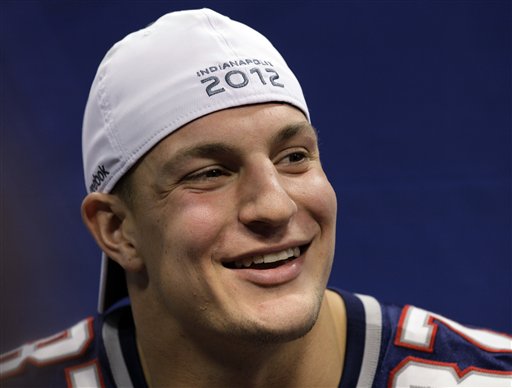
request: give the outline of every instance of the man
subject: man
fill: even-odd
[[[506,335],[470,329],[445,318],[414,307],[400,308],[380,305],[374,298],[325,289],[334,254],[336,197],[321,167],[316,131],[310,123],[309,112],[298,81],[274,47],[260,33],[207,9],[171,13],[117,43],[106,55],[95,77],[85,112],[83,138],[84,172],[89,193],[82,203],[83,220],[104,253],[98,317],[87,319],[60,334],[26,345],[2,356],[1,372],[5,386],[259,386],[322,387],[441,386],[510,386],[512,382],[512,339]]]

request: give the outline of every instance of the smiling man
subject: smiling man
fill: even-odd
[[[136,323],[138,348],[150,385],[164,386],[172,382],[179,386],[198,385],[244,386],[248,379],[256,385],[266,386],[270,380],[277,384],[336,385],[341,375],[343,332],[341,302],[333,295],[324,301],[324,293],[333,257],[336,208],[335,195],[321,168],[315,132],[301,111],[287,104],[264,103],[222,110],[194,120],[160,142],[134,168],[124,189],[134,195],[130,205],[118,197],[99,193],[90,194],[84,202],[84,218],[104,251],[125,269]],[[337,363],[321,374],[310,373],[323,365],[319,361],[326,352]],[[176,359],[171,369],[167,362]]]
[[[321,166],[317,137],[299,83],[279,53],[261,33],[209,10],[173,12],[116,43],[101,63],[91,89],[84,117],[83,140],[84,173],[89,192],[82,204],[83,220],[104,253],[98,316],[87,319],[60,334],[30,343],[2,356],[1,369],[4,386],[141,387],[149,386],[280,387],[511,386],[511,337],[468,328],[436,314],[410,306],[403,308],[381,305],[375,298],[326,289],[335,249],[336,196]]]

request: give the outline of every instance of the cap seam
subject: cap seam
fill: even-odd
[[[98,95],[99,103],[100,110],[102,111],[104,119],[106,126],[106,134],[113,149],[118,152],[122,155],[124,150],[114,133],[115,121],[113,116],[113,112],[111,108],[110,101],[108,97],[106,81],[107,75],[107,69],[108,68],[104,67],[102,72],[98,81],[99,87],[99,91]]]
[[[105,65],[102,69],[101,73],[99,73],[98,84],[98,102],[100,110],[102,113],[105,125],[105,133],[110,144],[114,152],[116,152],[122,157],[125,153],[124,148],[118,139],[118,138],[114,132],[115,125],[115,121],[113,117],[113,112],[111,108],[110,101],[108,97],[106,81],[107,75],[107,66]],[[123,169],[123,165],[121,167],[112,172],[112,174],[103,181],[98,191],[103,190],[116,175],[116,173]]]
[[[233,47],[228,40],[224,35],[218,28],[208,14],[208,12],[204,11],[204,13],[208,22],[208,23],[212,29],[213,30],[214,30],[218,37],[220,37],[224,43],[226,47],[230,50],[232,54],[238,56],[238,53]]]

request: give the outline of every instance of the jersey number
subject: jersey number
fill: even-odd
[[[87,318],[67,330],[57,334],[32,343],[28,343],[13,351],[1,356],[0,361],[0,374],[2,378],[10,376],[22,371],[25,365],[29,363],[37,366],[41,366],[63,361],[68,359],[72,359],[83,354],[89,346],[92,341],[94,336],[92,327],[93,319]],[[87,377],[94,375],[98,377],[98,381],[102,380],[95,360],[84,365],[66,369],[66,377],[69,387],[84,386],[82,382],[86,381]]]
[[[512,372],[504,371],[495,371],[472,367],[461,370],[456,363],[447,363],[428,360],[415,357],[408,357],[391,371],[388,387],[512,387]],[[512,338],[505,335],[488,331],[469,328],[436,314],[411,306],[406,306],[402,312],[395,341],[395,345],[409,348],[429,353],[433,352],[435,339],[438,328],[438,322],[442,322],[447,327],[479,348],[488,352],[512,353]]]

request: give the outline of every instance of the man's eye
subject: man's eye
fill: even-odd
[[[212,168],[210,169],[201,171],[187,176],[184,180],[188,181],[199,180],[207,180],[219,177],[227,174],[223,169],[219,168]]]
[[[302,173],[308,170],[313,156],[306,150],[300,149],[295,150],[290,150],[290,152],[285,154],[281,157],[276,165],[283,173],[297,174]]]
[[[298,164],[305,161],[308,157],[308,153],[300,151],[295,151],[297,152],[292,152],[286,155],[281,161],[282,164]]]
[[[199,175],[206,177],[207,178],[213,178],[218,177],[225,174],[224,173],[221,169],[212,169],[207,171],[206,171]]]
[[[302,152],[294,152],[287,156],[289,162],[294,163],[300,162],[304,160],[306,157],[306,155]]]

